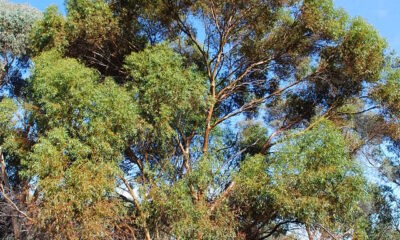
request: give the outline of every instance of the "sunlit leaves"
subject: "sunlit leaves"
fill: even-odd
[[[56,6],[50,6],[44,11],[42,19],[36,22],[33,28],[31,36],[31,45],[30,47],[34,54],[38,54],[44,51],[54,48],[61,50],[66,47],[67,43],[67,38],[65,30],[65,26],[66,22],[64,18],[58,10]]]
[[[306,0],[301,8],[301,18],[305,25],[305,27],[316,33],[322,33],[324,38],[329,39],[337,40],[342,37],[346,30],[346,24],[349,18],[342,8],[338,10],[334,8],[333,1],[327,0]]]
[[[0,127],[3,131],[7,129],[10,126],[14,125],[13,121],[13,117],[17,110],[17,108],[16,106],[11,99],[2,99],[0,102]]]
[[[334,229],[342,229],[348,227],[348,224],[353,224],[359,210],[357,205],[364,194],[364,181],[360,171],[355,166],[346,146],[346,142],[340,132],[329,122],[322,122],[309,131],[298,136],[288,136],[288,138],[273,149],[274,153],[270,156],[266,157],[259,155],[249,158],[242,164],[241,169],[236,178],[239,184],[239,191],[232,200],[242,202],[245,207],[248,203],[250,208],[254,208],[265,214],[277,213],[281,217],[295,220],[311,226],[315,223],[321,224]]]
[[[366,81],[373,82],[378,80],[380,76],[380,72],[383,66],[384,56],[384,50],[386,47],[386,42],[371,25],[367,23],[362,18],[356,18],[351,21],[349,29],[345,36],[340,50],[343,61],[346,66],[344,70],[346,71],[348,75],[356,79],[358,78]]]
[[[182,133],[188,135],[198,127],[200,127],[201,122],[204,118],[204,114],[206,103],[207,86],[205,76],[193,66],[184,67],[184,59],[165,44],[149,47],[139,53],[133,53],[127,57],[125,68],[129,73],[133,81],[127,84],[138,103],[141,107],[141,117],[154,128],[162,134],[162,138],[170,136],[179,128]]]
[[[58,52],[52,51],[42,54],[36,58],[30,85],[32,102],[37,106],[32,113],[35,117],[39,136],[38,142],[34,147],[29,160],[25,162],[30,176],[37,178],[38,183],[37,190],[43,203],[38,216],[40,223],[37,227],[45,230],[49,236],[59,236],[60,233],[71,238],[90,238],[99,237],[106,238],[113,225],[120,218],[119,204],[114,197],[115,179],[118,169],[118,164],[122,159],[127,139],[135,134],[136,107],[131,100],[131,96],[121,87],[115,84],[112,79],[106,79],[101,82],[98,74],[93,70],[85,67],[77,61],[72,59],[63,59]]]

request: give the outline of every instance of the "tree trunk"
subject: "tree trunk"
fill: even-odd
[[[1,147],[0,148],[0,157],[2,176],[2,180],[4,184],[4,194],[8,194],[7,193],[11,196],[10,197],[12,201],[13,197],[12,191],[9,185],[8,179],[5,167],[5,164]],[[20,229],[17,217],[18,217],[18,211],[11,206],[11,216],[13,229],[14,237],[15,240],[20,240],[21,238]],[[9,203],[10,205],[12,204],[10,203]]]

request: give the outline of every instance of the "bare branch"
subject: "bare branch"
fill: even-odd
[[[219,92],[216,97],[220,102],[222,100],[225,99],[228,95],[224,93],[234,88],[235,85],[248,75],[248,74],[251,70],[257,66],[262,65],[270,61],[271,59],[272,58],[267,58],[269,59],[262,60],[249,65],[244,71],[241,75],[234,80],[226,87],[220,91]],[[233,73],[234,72],[230,73],[233,74]]]
[[[5,164],[3,155],[1,146],[0,148],[0,157],[1,169],[2,181],[0,181],[0,186],[1,192],[3,196],[7,203],[13,207],[13,209],[22,215],[28,220],[32,222],[34,221],[33,219],[28,216],[25,212],[21,211],[18,207],[12,200],[8,195],[7,192],[11,193],[11,190],[9,186],[7,174],[5,168]],[[3,186],[3,181],[4,183],[5,186]]]
[[[217,120],[212,126],[212,128],[216,127],[217,125],[230,118],[246,111],[253,108],[258,105],[262,103],[268,99],[274,96],[276,96],[280,94],[290,88],[302,82],[304,80],[299,80],[283,88],[278,90],[271,94],[265,97],[258,99],[256,99],[248,103],[243,105],[242,107],[237,110],[226,115]]]
[[[268,139],[264,145],[263,146],[261,152],[261,154],[265,154],[267,149],[271,146],[272,139],[277,135],[282,132],[285,131],[290,128],[297,123],[301,121],[299,120],[295,120],[285,126],[280,127],[280,128],[270,135]]]
[[[212,213],[216,210],[217,207],[221,204],[223,200],[229,197],[233,191],[235,185],[235,181],[232,181],[228,186],[223,193],[211,206],[209,212]]]
[[[143,219],[144,223],[143,224],[143,228],[145,232],[145,236],[146,240],[151,240],[150,234],[146,224],[145,216],[143,212],[139,201],[137,197],[127,180],[121,175],[119,177],[123,182],[126,187],[127,187],[128,191],[131,196],[133,200],[133,202],[137,209],[139,214]]]

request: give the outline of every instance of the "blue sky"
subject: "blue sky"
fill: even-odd
[[[337,7],[342,7],[352,16],[361,16],[378,29],[381,35],[386,38],[391,48],[400,53],[400,30],[398,24],[400,24],[400,0],[334,0]],[[64,7],[63,0],[10,0],[8,1],[19,3],[28,3],[42,10],[43,10],[48,6],[52,4],[58,5],[60,10],[64,12]]]

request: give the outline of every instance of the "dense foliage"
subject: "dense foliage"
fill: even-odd
[[[0,239],[303,239],[398,239],[400,235],[400,201],[396,186],[400,186],[400,141],[399,137],[400,85],[399,61],[375,29],[361,18],[351,18],[341,9],[336,9],[331,0],[190,0],[178,1],[156,0],[67,0],[65,17],[52,5],[42,13],[30,7],[0,0],[0,153],[1,157],[0,206]]]

